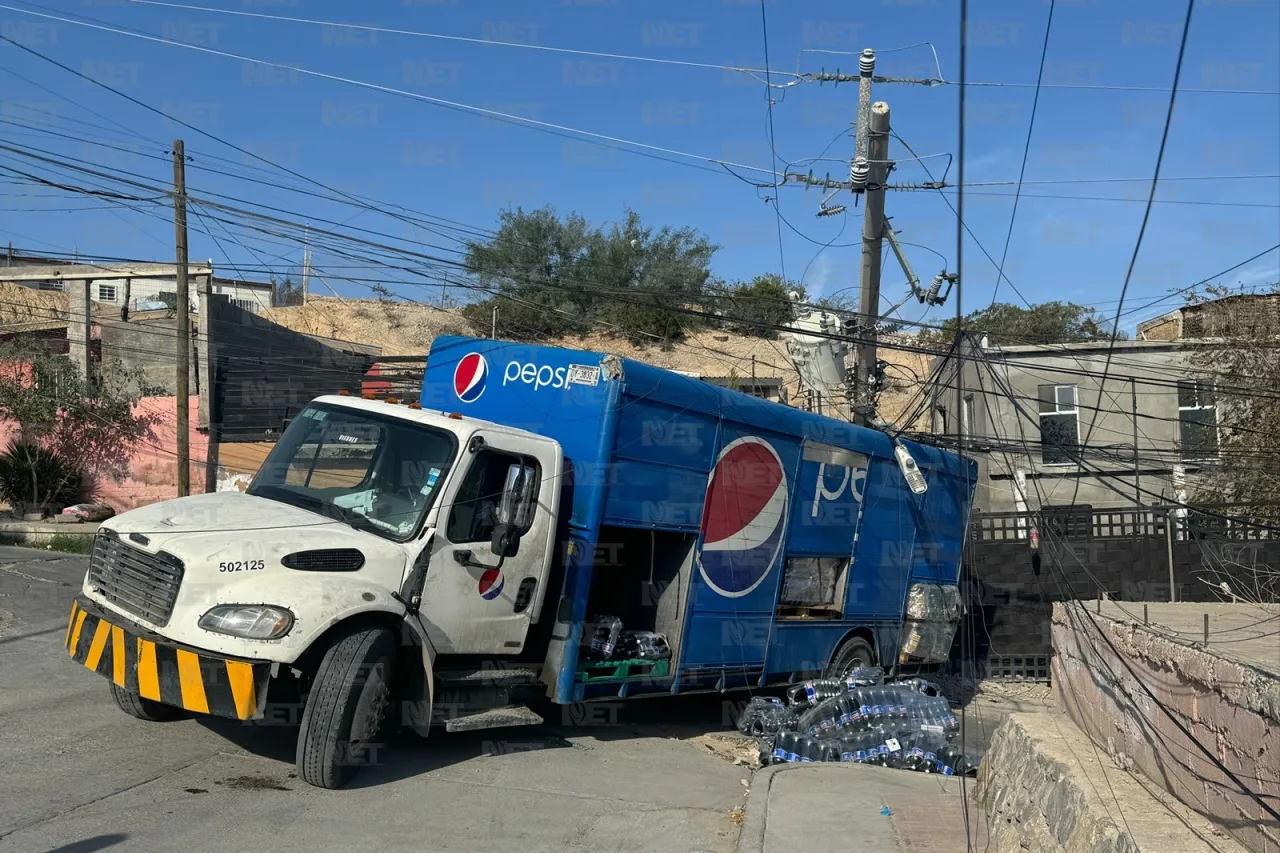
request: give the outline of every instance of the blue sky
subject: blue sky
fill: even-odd
[[[204,129],[329,186],[489,229],[506,205],[552,206],[606,223],[633,207],[648,223],[698,227],[720,246],[713,270],[730,281],[781,269],[819,295],[848,294],[857,281],[861,211],[847,194],[848,216],[816,219],[821,192],[785,186],[776,191],[783,216],[781,254],[770,195],[706,162],[656,160],[342,83],[25,14],[17,8],[99,23],[748,166],[771,168],[765,88],[747,74],[317,26],[105,0],[0,0],[4,35]],[[1280,243],[1280,0],[1198,0],[1183,71],[1184,88],[1266,90],[1269,95],[1182,92],[1163,168],[1165,177],[1271,175],[1265,178],[1163,182],[1156,203],[1126,302],[1127,311]],[[1028,301],[1067,299],[1114,311],[1140,222],[1163,124],[1166,92],[1043,88],[1005,273]],[[325,2],[321,0],[222,0],[222,9],[706,63],[762,67],[764,58],[760,3],[746,0],[688,3],[613,0]],[[218,192],[287,210],[292,218],[330,219],[408,239],[421,239],[394,219],[284,192],[269,185],[291,179],[260,164],[4,43],[0,66],[52,91],[0,72],[0,142],[169,181],[164,151],[176,136],[187,142],[191,193]],[[778,71],[856,70],[856,56],[813,52],[879,50],[877,74],[917,77],[935,75],[929,49],[889,50],[926,41],[934,44],[946,80],[958,76],[958,5],[954,0],[768,1],[769,65]],[[1171,84],[1185,5],[1173,1],[1057,0],[1044,82],[1166,88]],[[161,205],[137,213],[0,177],[0,239],[20,247],[159,259],[171,256],[173,230]],[[846,177],[857,88],[808,83],[774,91],[773,123],[779,164]],[[1049,9],[1047,0],[1000,2],[970,2],[969,78],[982,82],[1034,83]],[[992,86],[968,92],[966,179],[969,183],[1017,180],[1034,90]],[[957,86],[881,85],[874,94],[891,105],[893,127],[939,178],[957,147]],[[904,242],[925,284],[944,264],[955,270],[955,218],[938,193],[896,191],[885,206]],[[1013,186],[986,186],[966,194],[966,220],[985,249],[999,260],[1009,225]],[[224,231],[219,243],[193,232],[191,255],[226,266],[299,262],[301,246],[232,241]],[[964,308],[990,303],[997,271],[966,238]],[[1229,277],[1254,283],[1280,278],[1274,252]],[[926,173],[895,140],[896,182],[927,181]],[[889,256],[882,286],[886,301],[906,296],[904,278]],[[49,131],[118,144],[134,154],[52,136]],[[266,184],[210,173],[208,166],[253,175]],[[319,249],[314,262],[335,272],[342,262]],[[367,289],[327,278],[344,295],[368,295]],[[1128,183],[1034,183],[1115,178],[1142,179]],[[0,166],[26,168],[21,157],[0,151]],[[924,309],[911,300],[900,316],[920,320]],[[419,288],[400,288],[407,298],[426,298]],[[999,300],[1020,301],[1005,283]]]

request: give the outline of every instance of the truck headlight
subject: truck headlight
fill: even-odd
[[[294,622],[294,615],[287,609],[269,605],[221,605],[211,609],[201,617],[198,623],[202,629],[247,639],[268,640],[278,639],[288,633]]]

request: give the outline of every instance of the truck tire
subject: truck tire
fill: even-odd
[[[860,666],[873,666],[878,665],[878,659],[871,645],[861,637],[855,636],[849,638],[840,646],[832,657],[825,673],[826,678],[839,678],[843,676],[853,668]]]
[[[297,743],[296,767],[299,778],[314,786],[329,789],[339,788],[352,778],[359,766],[372,760],[369,748],[375,741],[389,702],[392,668],[396,644],[394,634],[383,628],[362,628],[338,637],[326,651],[313,680],[306,701]]]
[[[143,697],[111,682],[110,688],[113,699],[120,709],[134,718],[150,722],[165,722],[174,720],[182,716],[182,709],[160,703]]]

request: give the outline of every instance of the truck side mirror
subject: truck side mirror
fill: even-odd
[[[535,468],[527,465],[515,464],[509,467],[506,478],[506,483],[496,515],[496,522],[491,542],[492,551],[499,557],[511,557],[517,554],[520,537],[529,526],[536,506],[537,477]]]

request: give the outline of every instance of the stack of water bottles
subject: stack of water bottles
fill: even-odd
[[[978,761],[953,742],[961,727],[947,700],[932,683],[916,678],[886,684],[880,667],[853,669],[845,678],[809,681],[788,690],[789,705],[775,698],[757,697],[750,702],[738,721],[740,731],[761,738],[760,760],[762,765],[789,762],[835,761],[855,762],[944,775],[974,775]]]

